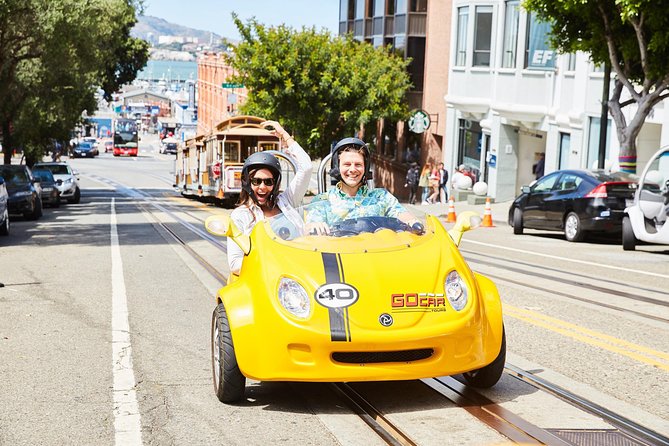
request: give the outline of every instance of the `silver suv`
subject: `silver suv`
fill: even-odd
[[[60,192],[60,197],[67,200],[67,202],[75,204],[80,202],[80,196],[81,194],[78,182],[79,175],[78,171],[73,170],[69,163],[65,162],[41,162],[36,164],[32,167],[35,169],[46,169],[51,171],[56,181],[56,186]]]

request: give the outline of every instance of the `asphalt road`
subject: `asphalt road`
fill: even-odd
[[[252,382],[247,392],[248,402],[238,406],[223,406],[215,397],[211,380],[209,331],[215,292],[219,285],[163,228],[179,231],[186,242],[227,274],[226,255],[202,242],[159,207],[178,206],[181,218],[196,226],[209,214],[228,211],[184,199],[171,189],[174,156],[158,154],[155,138],[142,140],[139,158],[115,158],[106,153],[95,159],[69,160],[81,173],[82,203],[47,210],[38,222],[12,219],[12,235],[0,238],[0,330],[0,445],[75,444],[224,444],[228,445],[293,444],[297,445],[378,444],[373,432],[318,385]],[[669,250],[659,249],[624,252],[615,240],[573,244],[556,234],[533,231],[515,237],[509,227],[499,223],[493,228],[480,228],[466,234],[460,248],[473,270],[492,276],[504,302],[509,360],[669,435],[669,409],[665,401],[669,383]],[[413,428],[420,444],[500,444],[506,439],[468,416],[462,408],[441,405],[427,396],[418,404],[405,391],[416,384],[399,382],[378,385],[379,405]],[[506,376],[488,395],[539,426],[558,428],[600,426],[596,420],[523,388]]]

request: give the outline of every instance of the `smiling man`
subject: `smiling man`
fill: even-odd
[[[371,175],[370,168],[369,151],[365,143],[357,138],[345,138],[338,142],[333,151],[332,156],[330,175],[339,181],[335,187],[326,192],[319,194],[312,200],[307,217],[308,229],[319,234],[329,234],[329,226],[350,219],[378,216],[396,218],[410,226],[417,224],[422,226],[418,219],[406,210],[393,195],[383,188],[370,188],[364,183]]]

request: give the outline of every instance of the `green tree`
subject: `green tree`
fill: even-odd
[[[593,61],[599,64],[610,64],[614,78],[613,90],[608,102],[610,112],[616,124],[618,138],[621,145],[619,164],[627,171],[636,173],[636,139],[646,118],[655,106],[667,96],[669,87],[669,16],[665,12],[667,3],[663,0],[525,0],[524,6],[552,25],[551,44],[562,53],[581,51],[590,53]],[[629,122],[623,113],[623,108],[636,104],[636,109],[631,112]]]
[[[321,156],[329,152],[330,143],[342,137],[353,135],[359,128],[380,118],[398,120],[406,118],[408,112],[404,94],[411,84],[405,67],[409,63],[385,48],[374,48],[368,44],[355,41],[351,36],[333,38],[328,31],[318,32],[313,28],[303,28],[300,32],[287,26],[267,27],[254,20],[248,21],[246,25],[233,15],[237,27],[242,37],[229,61],[238,74],[230,81],[243,83],[248,90],[248,99],[241,112],[278,120],[293,133],[311,155]]]
[[[29,165],[42,157],[51,139],[69,139],[69,131],[80,121],[84,111],[94,112],[97,106],[96,92],[100,87],[107,99],[124,84],[132,81],[148,59],[148,45],[143,41],[130,37],[130,31],[136,20],[136,11],[142,5],[131,0],[54,0],[47,2],[40,0],[0,0],[0,128],[2,132],[5,164],[11,162],[11,148],[23,147]]]

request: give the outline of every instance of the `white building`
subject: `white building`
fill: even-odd
[[[532,167],[541,153],[545,153],[545,173],[564,168],[591,168],[597,166],[603,73],[590,62],[587,54],[558,55],[545,45],[547,26],[535,20],[519,6],[519,0],[499,0],[477,1],[453,0],[449,80],[448,93],[445,97],[447,110],[445,146],[453,149],[444,151],[446,165],[452,168],[461,164],[470,165],[489,186],[488,194],[499,202],[515,197],[521,186],[534,180]],[[669,144],[669,113],[664,112],[666,105],[660,103],[646,121],[637,141],[637,161],[639,170],[661,145]],[[606,165],[616,169],[619,149],[614,123],[609,115]]]

